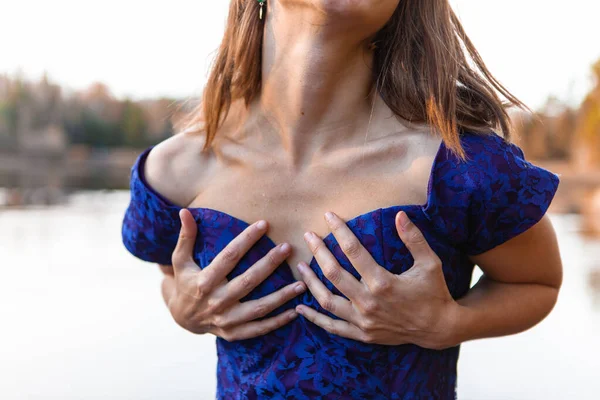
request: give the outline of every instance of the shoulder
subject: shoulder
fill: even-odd
[[[467,157],[467,163],[473,167],[484,165],[496,165],[501,166],[503,162],[513,157],[525,158],[523,151],[518,145],[500,135],[494,131],[490,131],[482,133],[468,131],[461,134],[461,142],[464,146]]]
[[[505,168],[507,151],[519,153],[514,147],[516,147],[494,132],[484,133],[465,131],[460,134],[459,140],[465,154],[466,159],[462,159],[446,145],[443,142],[435,160],[433,179],[431,190],[435,200],[442,205],[463,206],[467,204],[470,197],[491,179],[495,178],[497,170]]]
[[[468,234],[467,249],[470,255],[482,253],[527,230],[540,221],[547,211],[554,197],[560,182],[559,175],[526,159],[524,152],[518,145],[507,140],[495,133],[485,135],[467,134],[464,138],[469,159],[461,169],[472,184],[469,190],[469,198],[465,203],[467,207],[467,220]]]
[[[478,254],[491,248],[528,229],[541,219],[550,205],[557,190],[560,180],[558,175],[527,160],[522,149],[517,145],[494,132],[485,133],[465,132],[461,133],[460,140],[466,155],[465,161],[447,148],[439,155],[430,194],[430,200],[425,211],[428,216],[447,235],[465,246],[465,250],[470,254]]]
[[[528,160],[521,147],[492,131],[486,134],[472,133],[467,133],[462,136],[461,140],[464,145],[468,160],[458,169],[470,177],[473,185],[474,195],[489,196],[495,193],[505,193],[511,190],[520,195],[512,199],[515,200],[527,201],[523,192],[529,188],[546,192],[555,190],[560,180],[558,175]]]
[[[123,217],[122,226],[122,239],[126,249],[132,254],[140,259],[166,265],[170,265],[171,255],[176,245],[180,228],[179,209],[186,206],[196,197],[207,180],[207,176],[211,173],[211,151],[202,152],[204,137],[200,134],[179,133],[168,139],[147,149],[139,155],[131,170],[130,191],[130,201]]]
[[[145,158],[143,165],[139,166],[142,171],[146,184],[174,204],[184,207],[191,203],[200,192],[207,182],[214,164],[214,154],[210,147],[204,151],[205,137],[204,132],[195,133],[181,132],[158,144],[151,149]]]
[[[444,154],[439,156],[437,172],[439,180],[446,184],[457,184],[462,192],[466,190],[474,192],[484,189],[494,182],[515,183],[520,181],[526,175],[535,176],[543,176],[551,180],[557,180],[558,176],[534,164],[527,159],[522,149],[516,144],[493,131],[482,133],[466,131],[460,134],[460,141],[466,156],[465,160],[461,159],[447,148]],[[463,179],[456,179],[459,175]]]

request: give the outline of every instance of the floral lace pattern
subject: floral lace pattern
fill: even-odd
[[[442,261],[445,279],[453,298],[460,298],[468,291],[474,265],[468,256],[483,253],[527,230],[542,218],[550,204],[559,184],[559,176],[525,160],[522,150],[493,132],[487,134],[461,133],[461,140],[469,159],[462,163],[442,142],[431,170],[427,203],[423,205],[401,205],[376,209],[346,221],[347,225],[381,266],[395,273],[402,273],[412,266],[413,258],[398,236],[394,221],[396,213],[403,209],[423,233],[429,244]],[[217,337],[217,399],[234,399],[455,399],[457,363],[460,346],[442,350],[430,350],[412,344],[395,346],[368,344],[333,335],[300,316],[293,321],[261,337],[230,342]],[[182,208],[171,203],[150,187],[144,179],[143,166],[151,147],[140,154],[131,170],[131,200],[123,218],[122,237],[126,249],[141,260],[170,265],[180,228],[178,211]],[[221,211],[200,207],[189,208],[199,227],[193,257],[201,268],[205,268],[228,243],[248,226],[247,222]],[[288,264],[284,262],[272,274],[241,301],[260,298],[295,281]],[[276,245],[266,234],[246,253],[228,276],[229,280],[243,273]],[[333,317],[338,318],[324,310],[309,291],[272,311],[265,319],[302,303]],[[323,239],[342,267],[360,278],[331,233]],[[309,265],[332,292],[342,295],[323,275],[314,257]]]

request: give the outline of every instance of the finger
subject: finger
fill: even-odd
[[[304,237],[309,248],[314,255],[317,262],[324,274],[331,283],[347,297],[352,300],[356,300],[360,294],[363,287],[359,281],[341,266],[335,257],[324,243],[322,239],[315,234],[311,232]]]
[[[380,266],[373,258],[342,219],[333,212],[329,212],[325,214],[325,218],[330,228],[340,247],[351,263],[361,276],[363,281],[370,287],[374,286],[380,281],[389,279],[389,272]],[[341,268],[329,251],[330,256],[336,263],[341,271],[333,269],[331,258],[324,261],[334,278],[337,278],[336,273],[344,277],[348,276],[352,278],[351,289],[355,289],[361,285],[351,274]],[[325,275],[343,293],[350,298],[338,285],[327,276],[326,270],[319,261]],[[353,284],[358,282],[358,286]],[[347,272],[344,274],[340,271]]]
[[[245,229],[226,245],[224,249],[220,251],[208,267],[202,270],[202,278],[212,286],[226,279],[227,275],[232,271],[239,261],[258,240],[263,236],[266,231],[267,226],[267,222],[263,220],[259,220],[245,228]]]
[[[397,230],[401,240],[403,241],[413,257],[415,264],[424,265],[437,265],[439,258],[431,248],[420,230],[408,217],[404,211],[400,211],[396,216],[395,221]]]
[[[298,314],[293,308],[276,316],[260,321],[252,321],[228,330],[224,333],[221,329],[219,336],[228,341],[242,340],[264,335],[272,331],[281,327],[296,318]]]
[[[337,320],[318,312],[312,308],[302,305],[296,307],[297,312],[302,315],[310,321],[331,333],[340,336],[364,342],[368,342],[369,341],[364,331],[349,322],[342,320]]]
[[[186,209],[181,209],[179,215],[181,222],[181,227],[177,243],[174,251],[172,254],[172,260],[173,270],[175,275],[189,271],[199,271],[199,268],[193,259],[193,253],[197,231],[197,225],[190,211]]]
[[[317,277],[310,267],[303,262],[298,264],[298,269],[302,276],[302,277],[308,288],[323,309],[337,316],[346,320],[354,320],[356,315],[352,302],[330,292],[327,288]]]
[[[246,271],[240,275],[231,280],[225,287],[224,299],[227,301],[239,300],[249,293],[269,276],[289,255],[292,247],[287,243],[281,243],[271,250],[263,257]]]
[[[233,326],[248,322],[263,317],[285,303],[302,293],[306,292],[306,285],[302,282],[296,282],[285,287],[260,299],[248,301],[239,304],[230,311],[227,315],[223,316],[223,321],[218,325],[222,327]]]

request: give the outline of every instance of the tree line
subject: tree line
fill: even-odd
[[[67,92],[44,76],[37,82],[29,82],[20,77],[11,78],[0,74],[0,146],[5,149],[22,149],[33,143],[37,148],[78,145],[94,147],[144,147],[158,142],[173,135],[178,120],[193,107],[180,99],[164,98],[135,101],[127,98],[120,100],[114,97],[107,86],[101,83],[94,83],[83,91]],[[553,97],[548,98],[546,105],[533,114],[525,113],[513,114],[513,123],[519,143],[524,149],[528,158],[582,162],[587,166],[600,167],[600,60],[591,67],[595,84],[579,106],[570,106]]]
[[[181,102],[171,98],[163,98],[135,101],[128,98],[116,100],[107,86],[101,83],[94,83],[84,90],[71,92],[67,92],[44,75],[38,82],[29,82],[20,77],[11,78],[5,75],[0,75],[0,145],[5,149],[26,149],[29,143],[35,143],[43,148],[44,143],[55,144],[62,141],[65,147],[72,145],[86,145],[92,147],[143,147],[157,142],[174,134],[174,119],[183,112]],[[52,136],[45,140],[45,136]]]

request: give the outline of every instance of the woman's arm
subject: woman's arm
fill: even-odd
[[[554,307],[562,281],[562,265],[556,235],[549,217],[545,215],[539,222],[521,234],[486,252],[470,258],[481,268],[484,274],[475,286],[462,298],[458,300],[451,320],[449,330],[452,334],[450,343],[456,344],[469,340],[513,334],[529,329],[545,318]]]
[[[325,275],[348,299],[332,294],[307,265],[300,264],[299,269],[309,289],[323,308],[342,319],[334,319],[304,305],[297,306],[298,312],[331,333],[369,343],[392,345],[411,343],[427,348],[438,349],[453,347],[467,340],[512,334],[528,329],[542,320],[554,306],[562,278],[562,268],[554,231],[547,215],[526,231],[484,253],[473,258],[485,272],[485,277],[461,299],[455,301],[451,296],[444,278],[441,261],[428,244],[419,228],[408,219],[404,211],[396,215],[396,227],[399,235],[413,256],[414,264],[410,269],[398,275],[391,273],[376,263],[341,219],[335,215],[329,226],[344,252],[362,277],[360,282],[342,268],[318,237],[313,237],[308,243]]]

